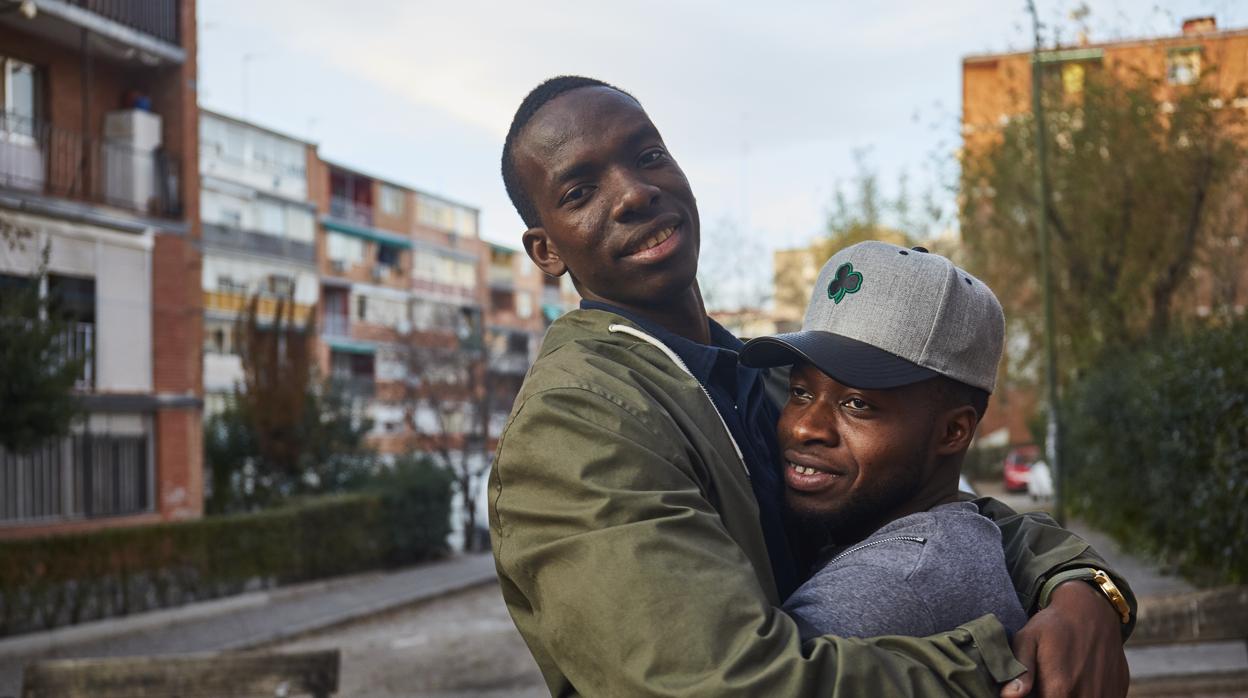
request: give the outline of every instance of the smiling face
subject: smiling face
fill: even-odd
[[[682,171],[668,152],[657,130],[637,101],[609,87],[584,87],[562,94],[540,108],[514,144],[517,172],[540,217],[541,225],[526,231],[523,242],[532,260],[548,274],[559,275],[569,270],[584,298],[603,301],[630,308],[651,310],[693,291],[698,257],[699,223],[695,199]]]
[[[960,454],[965,451],[975,427],[975,410],[967,406],[950,407],[942,404],[933,380],[887,390],[859,390],[842,384],[808,363],[798,363],[791,372],[789,397],[777,426],[786,486],[786,500],[791,512],[801,520],[826,526],[837,543],[854,543],[895,518],[930,508],[956,494]]]

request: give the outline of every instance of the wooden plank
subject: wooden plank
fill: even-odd
[[[1134,646],[1248,639],[1248,586],[1236,586],[1209,590],[1141,599],[1136,626],[1128,644]]]
[[[248,652],[95,659],[52,660],[38,662],[25,667],[22,698],[42,698],[54,696],[61,698],[202,698],[226,696],[292,696],[309,695],[319,698],[330,696],[338,691],[340,656],[339,649],[296,653]]]

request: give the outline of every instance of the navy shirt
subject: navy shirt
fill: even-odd
[[[796,589],[799,582],[796,563],[786,536],[783,512],[783,480],[778,464],[776,430],[780,410],[766,395],[762,370],[739,364],[738,355],[744,343],[713,320],[709,320],[711,344],[704,345],[675,334],[658,325],[612,305],[593,301],[581,301],[580,308],[602,310],[625,317],[675,352],[684,362],[694,377],[707,391],[743,454],[759,509],[761,525],[780,599],[785,599]]]

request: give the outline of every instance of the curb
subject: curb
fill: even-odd
[[[0,640],[0,662],[25,661],[76,645],[83,645],[165,629],[171,626],[224,617],[248,611],[260,616],[268,608],[278,608],[282,602],[312,595],[343,590],[430,567],[423,565],[396,572],[371,572],[310,582],[303,584],[252,592],[129,616],[94,621]],[[481,570],[470,570],[460,576],[427,585],[414,585],[402,593],[389,595],[379,600],[365,601],[278,628],[262,630],[204,648],[204,652],[246,649],[280,642],[328,628],[357,621],[490,583],[496,579],[494,568],[490,565]],[[455,556],[444,562],[451,562],[477,556]]]

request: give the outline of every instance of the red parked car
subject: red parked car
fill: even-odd
[[[1039,450],[1037,446],[1030,445],[1015,448],[1010,450],[1005,459],[1003,469],[1004,488],[1008,492],[1023,492],[1027,491],[1030,470],[1032,465],[1039,457]]]

